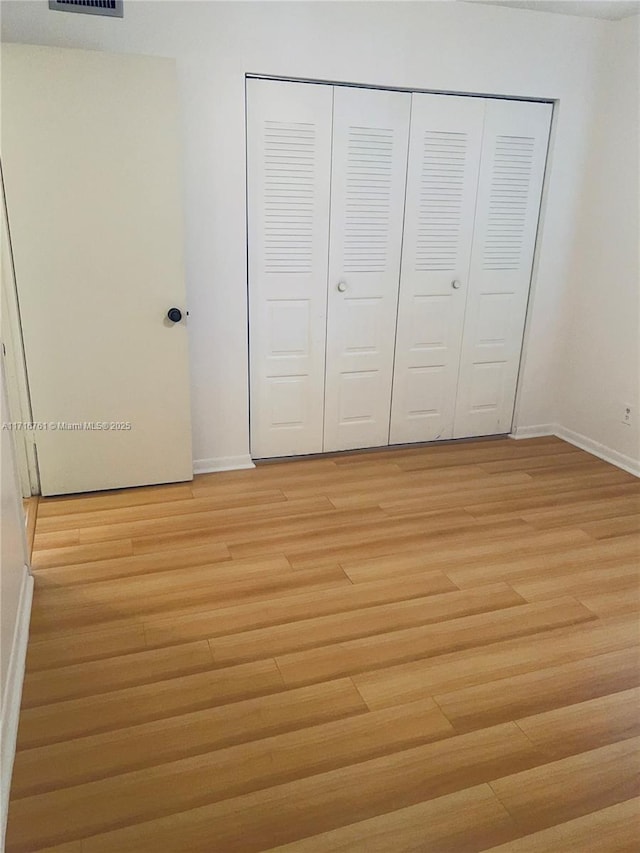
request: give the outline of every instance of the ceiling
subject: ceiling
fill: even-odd
[[[640,0],[470,0],[470,2],[479,2],[488,5],[504,6],[513,8],[568,15],[596,18],[604,20],[616,20],[635,15],[640,14]]]

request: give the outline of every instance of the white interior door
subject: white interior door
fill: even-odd
[[[1,291],[0,336],[2,340],[2,355],[5,369],[8,407],[6,420],[14,422],[31,422],[31,417],[18,304],[18,299],[13,269],[3,184],[0,202],[1,233],[0,238],[0,263]],[[32,435],[28,431],[20,430],[13,433],[19,477],[23,497],[29,497],[40,492],[37,469],[37,463]]]
[[[34,421],[42,425],[34,431],[43,494],[68,493],[192,479],[192,466],[186,321],[172,323],[166,316],[169,308],[186,309],[182,249],[182,196],[180,176],[179,110],[174,64],[171,60],[9,44],[2,50],[2,159]]]
[[[29,562],[29,553],[25,533],[25,521],[17,473],[14,435],[11,431],[2,429],[0,440],[1,445],[0,466],[0,530],[2,546],[2,565],[0,575],[0,706],[4,712],[10,705],[10,697],[5,694],[9,684],[10,661],[14,643],[14,633],[18,616],[20,596]],[[0,409],[3,423],[10,419],[6,391],[5,360],[0,357]],[[10,757],[8,752],[3,757],[1,804],[4,809],[8,800],[9,791],[4,789],[5,778],[4,759]],[[2,719],[3,749],[8,745],[4,741],[8,721],[3,712]],[[0,826],[0,838],[5,827]]]
[[[486,101],[485,123],[475,226],[453,436],[464,437],[508,433],[511,426],[545,165],[552,109],[552,105],[494,99]]]
[[[413,93],[396,347],[393,381],[390,444],[452,438],[453,424],[472,242],[485,105],[484,99]]]
[[[248,220],[251,390],[251,454],[257,458],[321,452],[323,444],[323,431],[327,277],[331,159],[331,118],[333,89],[329,86],[251,79],[247,81]]]
[[[407,93],[342,87],[336,87],[334,95],[332,167],[324,437],[324,450],[329,451],[388,444],[389,422],[397,308],[411,94]]]

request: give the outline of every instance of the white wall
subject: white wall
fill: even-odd
[[[560,355],[563,381],[559,402],[558,420],[563,427],[607,448],[613,457],[640,472],[640,267],[639,168],[640,146],[640,16],[607,25],[601,56],[601,71],[591,132],[591,144],[580,201],[578,225],[573,249],[574,257],[567,294],[564,345]],[[626,402],[633,408],[633,426],[622,425],[622,409]]]
[[[563,292],[570,268],[600,46],[609,23],[588,19],[453,2],[397,3],[231,3],[126,1],[124,20],[48,11],[46,0],[22,2],[3,1],[2,12],[3,40],[176,57],[184,109],[186,249],[190,317],[193,394],[194,454],[199,461],[244,456],[248,451],[248,387],[246,287],[244,74],[254,73],[454,91],[559,99],[533,302],[517,417],[519,426],[556,422],[557,360]]]
[[[18,609],[25,573],[26,551],[24,541],[24,515],[22,511],[20,491],[18,486],[13,443],[11,433],[6,430],[1,430],[1,456],[0,463],[1,471],[0,494],[1,540],[0,563],[0,692],[1,704],[4,705],[9,667],[14,635],[18,616]],[[1,393],[2,397],[2,423],[10,419],[6,407],[5,373],[3,368]]]
[[[25,520],[17,468],[16,447],[24,436],[0,427],[0,732],[0,850],[4,850],[4,837],[8,808],[10,783],[14,757],[26,653],[33,582],[27,567],[29,560],[25,531]],[[0,192],[0,273],[2,293],[0,335],[2,346],[0,357],[0,425],[22,417],[10,414],[7,396],[7,376],[13,372],[15,386],[15,342],[11,339],[10,304],[16,290],[7,237],[4,197]]]
[[[7,430],[0,430],[1,453],[0,458],[1,477],[0,482],[0,729],[0,753],[2,757],[0,772],[0,849],[4,850],[3,842],[6,825],[10,783],[17,731],[23,679],[33,581],[26,566],[28,561],[21,499],[12,433]],[[10,420],[7,408],[4,359],[0,371],[0,416],[3,423]]]

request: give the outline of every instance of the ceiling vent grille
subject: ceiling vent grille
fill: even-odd
[[[49,9],[68,12],[75,12],[98,15],[113,17],[123,17],[123,0],[49,0]]]

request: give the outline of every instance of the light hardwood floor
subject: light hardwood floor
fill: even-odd
[[[638,850],[640,743],[639,595],[640,481],[556,438],[515,441],[503,439],[264,464],[255,470],[205,475],[185,484],[39,501],[33,558],[36,586],[8,832],[7,852],[45,851],[52,853],[329,853],[455,853],[490,850],[494,853],[607,853]]]

